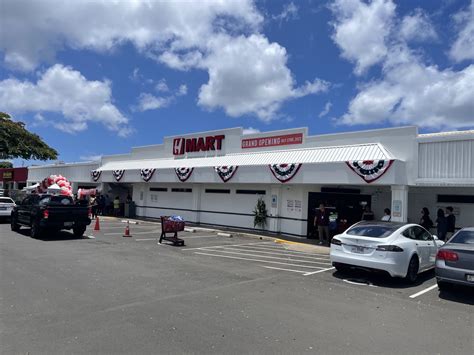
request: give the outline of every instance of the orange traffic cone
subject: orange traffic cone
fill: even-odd
[[[130,234],[129,220],[128,222],[127,220],[127,223],[123,237],[133,237]]]
[[[96,217],[95,228],[94,226],[94,231],[100,231],[100,226],[99,219],[100,218]]]

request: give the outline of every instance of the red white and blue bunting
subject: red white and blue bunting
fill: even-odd
[[[280,182],[285,183],[289,181],[296,175],[302,164],[298,163],[299,164],[273,164],[269,165],[271,171],[275,178],[279,180]]]
[[[114,177],[117,182],[121,180],[125,172],[125,170],[113,170],[112,173]]]
[[[93,181],[96,182],[98,181],[101,175],[101,171],[99,170],[92,170],[91,172],[91,176]]]
[[[345,163],[359,176],[366,182],[369,183],[373,182],[383,176],[392,164],[394,160],[366,160],[362,161],[349,161]]]
[[[175,168],[175,171],[178,178],[181,182],[184,182],[188,180],[192,173],[194,168]]]
[[[227,182],[228,181],[233,177],[236,172],[238,168],[238,166],[219,166],[214,168],[219,177],[221,178],[223,182]]]
[[[152,177],[156,169],[152,168],[153,169],[141,169],[140,171],[140,175],[142,179],[146,182],[148,182]]]

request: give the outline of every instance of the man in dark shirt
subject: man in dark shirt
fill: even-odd
[[[447,218],[446,216],[447,222],[447,229],[446,240],[449,240],[453,235],[455,231],[455,223],[456,219],[453,213],[453,207],[450,206],[446,208]]]
[[[319,208],[316,212],[314,220],[314,226],[317,227],[318,231],[319,244],[324,244],[329,242],[329,211],[326,210],[324,204],[320,204]]]

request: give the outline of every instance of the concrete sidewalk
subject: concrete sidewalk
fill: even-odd
[[[323,254],[329,254],[330,248],[325,246],[317,245],[317,239],[311,239],[287,236],[279,234],[266,232],[261,233],[251,232],[245,230],[230,228],[220,228],[218,229],[211,226],[188,224],[187,222],[186,232],[203,232],[220,233],[224,236],[230,237],[237,236],[247,237],[256,239],[273,241],[277,243],[285,245],[289,249],[303,251],[310,251]],[[146,218],[130,218],[107,216],[99,216],[99,219],[115,221],[121,221],[125,223],[128,221],[134,224],[144,224],[142,223],[161,225],[161,223],[158,219]]]

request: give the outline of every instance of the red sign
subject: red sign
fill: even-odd
[[[242,139],[242,146],[241,144],[242,149],[255,148],[277,146],[299,144],[303,144],[303,133],[297,133],[285,135],[256,138]]]
[[[222,148],[222,142],[225,138],[225,135],[218,135],[214,136],[210,136],[194,138],[175,138],[173,141],[173,155],[182,155],[185,153],[221,150]]]

